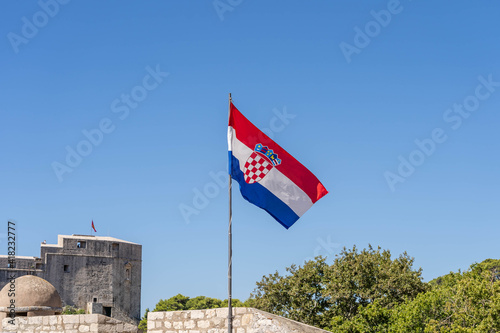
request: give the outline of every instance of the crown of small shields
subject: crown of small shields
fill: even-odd
[[[281,159],[279,159],[277,154],[273,152],[273,150],[268,148],[267,146],[264,146],[260,143],[256,145],[254,151],[262,154],[268,158],[269,160],[273,165],[274,166],[280,165],[281,163]]]

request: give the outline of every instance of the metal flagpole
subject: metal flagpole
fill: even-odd
[[[228,170],[229,178],[228,186],[229,202],[229,217],[228,240],[228,333],[232,333],[232,318],[233,320],[232,313],[232,185],[231,170]],[[231,93],[229,93],[229,117],[231,110],[231,101],[232,103]]]

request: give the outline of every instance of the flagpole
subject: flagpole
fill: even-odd
[[[229,178],[228,184],[229,206],[229,216],[228,239],[228,333],[232,333],[232,272],[232,185],[231,170],[228,170]],[[231,110],[231,101],[232,103],[231,93],[229,93],[229,117]],[[229,162],[228,166],[232,165]]]

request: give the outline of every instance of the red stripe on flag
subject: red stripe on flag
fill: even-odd
[[[253,150],[257,144],[261,143],[274,151],[282,161],[276,168],[305,192],[310,198],[313,204],[328,193],[328,192],[315,175],[311,172],[285,150],[254,125],[231,103],[230,108],[229,126],[235,129],[237,139]]]

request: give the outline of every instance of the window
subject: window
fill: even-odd
[[[94,297],[93,299],[93,303],[97,303],[97,298]]]
[[[64,272],[69,272],[69,265],[64,265],[63,268]]]
[[[132,266],[129,262],[125,264],[125,279],[126,281],[130,281],[131,277],[131,270]]]
[[[36,263],[35,269],[39,270],[42,269],[42,263]]]
[[[119,244],[117,243],[113,243],[112,246],[112,250],[114,251],[118,251],[119,247]]]
[[[105,316],[111,317],[111,307],[103,307],[103,311]]]
[[[10,262],[9,260],[8,265],[7,267],[10,268],[15,268],[16,266],[15,262]]]
[[[86,248],[86,242],[84,241],[78,241],[77,244],[77,248]]]

